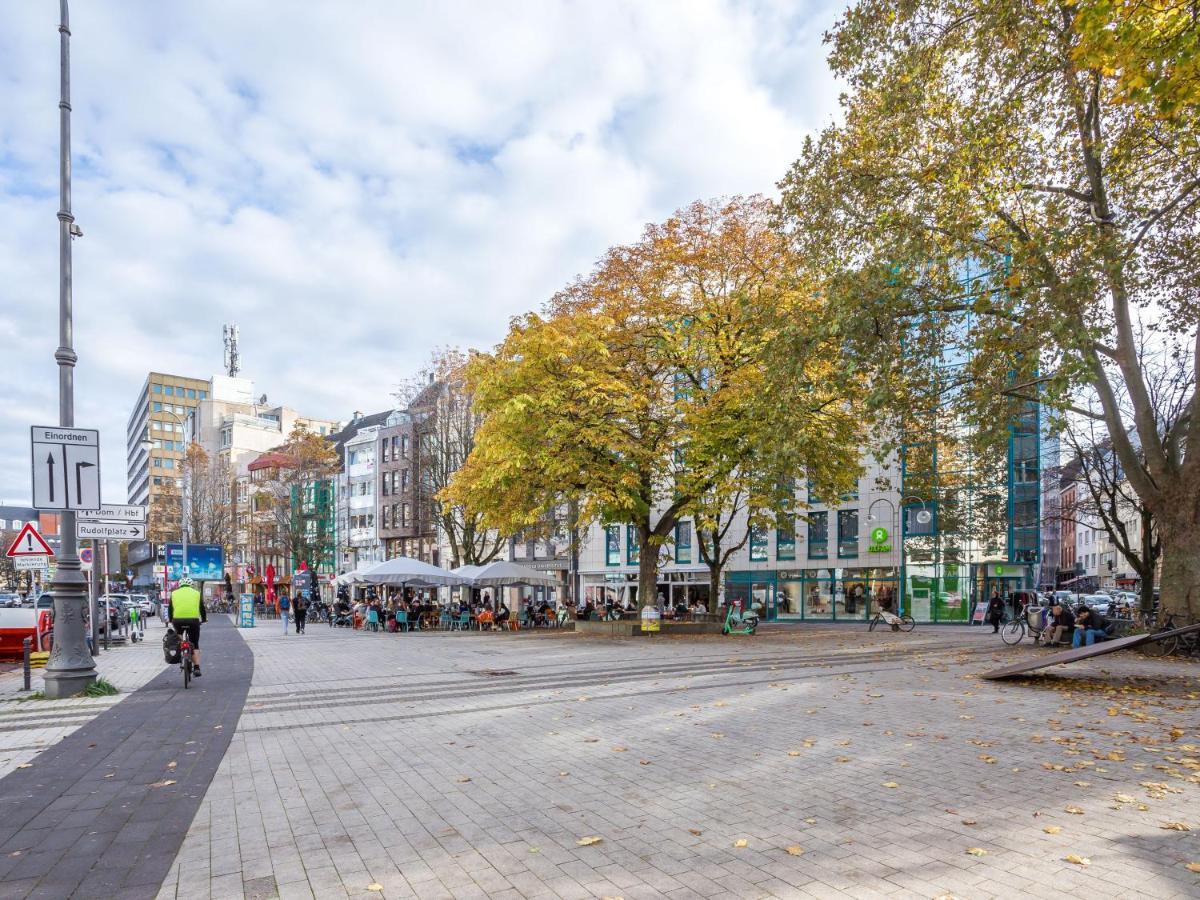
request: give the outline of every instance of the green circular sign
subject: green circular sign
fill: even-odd
[[[870,535],[872,543],[877,544],[883,544],[887,542],[889,535],[889,533],[887,529],[883,527],[877,527],[872,530]]]

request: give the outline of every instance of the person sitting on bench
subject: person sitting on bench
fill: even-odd
[[[1075,618],[1070,609],[1064,607],[1060,604],[1055,604],[1050,611],[1050,616],[1043,633],[1042,642],[1044,646],[1058,646],[1065,643],[1066,636],[1074,630]]]
[[[1072,645],[1074,649],[1082,645],[1091,646],[1097,641],[1103,641],[1109,639],[1108,630],[1110,625],[1105,617],[1086,606],[1082,606],[1076,611],[1075,630]]]

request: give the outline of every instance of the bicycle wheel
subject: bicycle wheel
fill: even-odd
[[[1003,642],[1011,646],[1018,644],[1025,635],[1025,630],[1024,623],[1020,620],[1015,620],[1005,625],[1001,630],[1001,635]]]
[[[183,670],[183,677],[185,690],[189,688],[192,674],[192,663],[190,659],[184,661]]]
[[[903,624],[899,627],[905,632],[910,632],[915,629],[916,621],[909,615],[905,614],[900,617]]]
[[[1158,641],[1152,641],[1142,646],[1142,654],[1152,658],[1158,658],[1174,654],[1178,648],[1179,638],[1173,637]]]
[[[868,631],[873,632],[876,626],[880,620],[878,615],[870,621]]]

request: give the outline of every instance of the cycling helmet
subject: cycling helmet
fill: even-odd
[[[179,580],[178,585],[180,587],[193,587],[193,581],[191,577],[187,575],[185,575]]]

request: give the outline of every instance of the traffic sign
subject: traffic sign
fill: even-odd
[[[53,551],[32,522],[26,522],[6,552],[6,557],[48,557],[54,555]]]
[[[76,510],[91,510],[101,506],[100,491],[99,439],[97,430],[34,425],[31,429],[31,446],[33,497],[33,507],[39,509]]]
[[[77,521],[106,522],[122,522],[145,523],[147,519],[147,508],[143,505],[105,504],[96,509],[86,509],[77,511]]]
[[[78,521],[76,527],[77,539],[93,539],[118,541],[139,540],[144,540],[146,536],[146,527],[144,523]]]
[[[50,558],[45,556],[20,556],[14,558],[13,561],[15,570],[48,571],[49,567]]]

